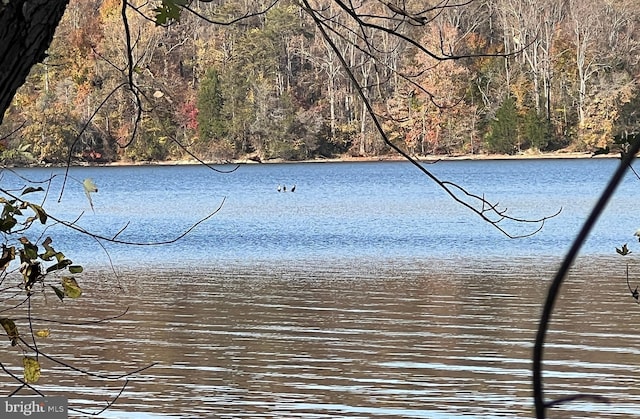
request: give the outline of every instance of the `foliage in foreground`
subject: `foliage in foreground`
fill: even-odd
[[[110,380],[116,378],[93,373],[79,369],[66,361],[42,350],[38,342],[43,339],[54,339],[55,332],[48,328],[37,328],[35,323],[66,324],[62,319],[40,318],[36,322],[35,299],[43,299],[49,306],[55,301],[63,302],[80,298],[84,291],[75,277],[83,272],[83,266],[74,263],[63,252],[55,249],[53,239],[45,234],[49,226],[61,223],[72,227],[74,223],[62,222],[45,211],[44,205],[52,177],[46,181],[47,189],[25,179],[29,185],[15,190],[0,188],[0,204],[2,208],[0,216],[0,231],[2,235],[0,262],[0,323],[8,340],[7,344],[9,348],[15,347],[16,356],[21,357],[22,375],[15,373],[14,362],[0,363],[0,368],[17,383],[17,388],[9,395],[14,395],[25,389],[38,395],[45,395],[36,387],[43,372],[41,361],[43,357],[57,365],[88,376]],[[91,194],[96,193],[98,189],[92,179],[86,179],[81,183],[92,210]],[[123,374],[117,378],[123,378],[149,367],[145,367],[137,371]],[[117,397],[106,404],[105,410],[116,401]],[[69,324],[77,324],[77,320],[71,319]],[[41,199],[36,201],[33,197]]]
[[[27,318],[22,324],[13,318],[13,313],[25,306],[29,307],[33,298],[44,297],[45,292],[52,292],[61,302],[68,298],[75,299],[81,296],[82,290],[74,276],[84,271],[82,266],[74,264],[64,253],[55,249],[51,238],[47,236],[42,240],[43,235],[42,231],[30,239],[36,229],[34,223],[46,225],[49,219],[47,214],[42,206],[28,200],[29,196],[37,192],[45,192],[42,187],[26,186],[19,191],[13,192],[0,188],[2,211],[0,218],[0,231],[3,237],[2,250],[0,258],[0,285],[5,307],[1,311],[0,323],[5,331],[12,347],[16,345],[23,354],[24,384],[36,384],[40,376],[39,354],[36,339],[49,337],[49,329],[34,330],[31,321]]]

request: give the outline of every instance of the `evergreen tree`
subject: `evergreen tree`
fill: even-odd
[[[545,118],[537,113],[535,109],[531,108],[527,112],[524,117],[522,124],[522,133],[529,147],[542,151],[546,149],[549,143],[550,127],[549,121]]]
[[[201,141],[219,140],[224,138],[227,130],[226,119],[223,113],[224,102],[221,90],[219,74],[216,69],[210,68],[206,73],[202,81],[199,89],[197,98],[198,116],[198,131]]]
[[[495,117],[489,124],[489,130],[486,137],[487,150],[492,153],[513,154],[517,151],[517,142],[518,134],[517,129],[518,121],[518,117],[514,97],[508,96],[497,111]]]

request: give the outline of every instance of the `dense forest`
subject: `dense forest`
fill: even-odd
[[[409,153],[417,156],[552,151],[591,151],[609,146],[626,133],[637,131],[640,78],[640,2],[629,0],[590,1],[586,0],[479,0],[436,7],[425,25],[422,17],[403,16],[403,24],[367,32],[368,26],[357,25],[331,2],[320,3],[336,30],[331,34],[342,55],[338,58],[300,3],[283,0],[271,3],[238,1],[194,2],[178,21],[160,25],[153,21],[153,5],[143,2],[129,11],[127,22],[134,42],[127,46],[119,0],[72,0],[44,61],[33,69],[27,82],[19,91],[0,128],[0,151],[4,163],[62,163],[71,156],[75,161],[141,161],[183,159],[192,154],[207,161],[228,161],[241,158],[298,160],[342,156],[374,156],[389,153],[362,101],[363,92],[391,142]],[[377,16],[393,16],[393,3],[369,0],[357,5],[358,13],[374,22]],[[136,63],[133,75],[145,101],[139,114],[133,96],[124,88],[128,59]],[[427,10],[431,1],[412,1],[411,8]],[[262,10],[236,21],[239,10]],[[420,43],[402,42],[410,37]]]

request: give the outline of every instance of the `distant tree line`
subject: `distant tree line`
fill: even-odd
[[[334,53],[296,1],[279,0],[272,8],[265,2],[255,3],[267,10],[233,25],[215,25],[202,19],[218,20],[248,6],[246,1],[193,2],[193,13],[183,13],[178,23],[164,26],[151,24],[143,13],[129,13],[129,22],[135,42],[131,49],[135,63],[134,78],[147,102],[140,120],[130,94],[117,86],[123,82],[127,60],[119,0],[72,0],[44,63],[35,67],[26,83],[19,91],[0,128],[0,153],[4,162],[25,163],[42,162],[61,163],[69,159],[92,161],[185,159],[185,149],[204,160],[223,161],[241,158],[300,160],[341,156],[375,156],[390,152],[372,125],[363,103]],[[428,49],[462,59],[440,60],[419,53],[417,45],[400,43],[384,31],[372,31],[367,44],[361,44],[360,28],[342,15],[333,2],[326,2],[327,14],[336,7],[333,24],[345,29],[334,39],[393,143],[413,155],[445,155],[565,150],[584,151],[610,146],[616,137],[638,128],[640,3],[630,0],[592,2],[585,0],[481,0],[439,9],[431,24],[388,28],[406,31]],[[388,4],[366,0],[357,9],[364,16],[388,14]],[[428,2],[416,1],[410,5],[418,11],[428,7]]]

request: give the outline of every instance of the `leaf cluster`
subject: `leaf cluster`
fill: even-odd
[[[21,306],[30,306],[32,297],[38,292],[43,293],[48,289],[52,290],[55,296],[62,302],[66,298],[79,298],[82,294],[82,289],[73,275],[83,272],[83,267],[74,263],[62,252],[54,248],[52,238],[47,236],[41,242],[42,234],[37,235],[37,241],[27,237],[35,230],[34,222],[45,226],[50,219],[43,206],[26,200],[27,195],[45,191],[41,186],[25,186],[17,195],[3,190],[5,196],[0,196],[0,204],[2,208],[0,216],[0,231],[5,239],[1,246],[0,261],[0,281],[5,287],[0,290],[3,300],[8,307],[1,310],[2,316],[0,322],[11,345],[20,347],[23,354],[30,347],[37,348],[36,339],[49,337],[49,330],[34,330],[29,317],[27,325],[19,327],[15,314]],[[42,372],[38,359],[39,353],[36,349],[34,356],[23,355],[24,382],[28,384],[36,384]],[[9,303],[17,299],[18,304]],[[12,268],[16,264],[20,265],[16,268]],[[60,277],[54,274],[64,274]]]
[[[40,349],[38,341],[55,336],[55,330],[36,328],[35,322],[78,325],[78,321],[66,322],[62,320],[35,316],[32,302],[34,298],[42,298],[47,302],[47,295],[55,295],[54,303],[62,303],[81,297],[84,291],[76,277],[84,271],[83,267],[75,263],[54,245],[54,240],[45,234],[50,226],[57,225],[92,238],[104,249],[103,242],[136,245],[157,245],[175,242],[185,236],[193,229],[213,216],[220,208],[196,222],[187,230],[175,238],[164,242],[146,243],[132,242],[119,239],[118,235],[127,228],[128,223],[115,236],[106,237],[90,232],[77,224],[82,214],[70,222],[46,211],[45,206],[55,174],[44,181],[33,181],[8,168],[4,170],[27,182],[28,186],[12,189],[0,186],[0,292],[0,324],[6,335],[9,347],[16,347],[22,360],[23,376],[19,377],[12,372],[0,361],[0,369],[20,385],[10,396],[26,388],[43,397],[42,393],[36,386],[42,373],[40,359],[44,358],[63,368],[103,380],[124,380],[120,394],[126,387],[130,376],[153,366],[153,364],[121,374],[100,374],[81,369]],[[82,188],[91,208],[95,211],[91,195],[98,192],[98,185],[91,179],[78,180],[66,173],[61,191],[62,196],[67,179],[77,182]],[[107,318],[85,320],[83,324],[98,324],[121,317],[128,311]],[[102,411],[108,409],[118,398],[119,394],[108,402]]]

